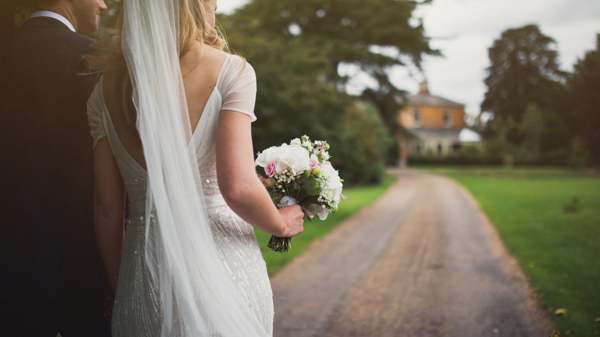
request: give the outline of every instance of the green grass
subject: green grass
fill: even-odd
[[[354,187],[345,189],[343,194],[346,198],[340,204],[339,209],[324,221],[315,220],[309,221],[305,221],[305,231],[301,234],[293,238],[292,245],[288,253],[274,253],[266,246],[271,235],[258,230],[256,232],[258,241],[267,264],[269,275],[273,275],[285,265],[297,256],[302,254],[312,241],[321,237],[327,233],[341,222],[364,207],[369,205],[385,192],[390,185],[395,181],[395,177],[387,174],[382,183],[374,186]]]
[[[563,336],[600,336],[600,176],[590,172],[553,169],[436,168],[429,171],[447,175],[461,183],[473,194],[496,227],[509,251],[515,256],[537,292],[545,309],[549,312]],[[553,313],[558,308],[567,308],[567,314],[559,317]]]

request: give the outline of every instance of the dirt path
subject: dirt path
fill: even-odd
[[[342,224],[326,237],[314,243],[304,255],[296,259],[272,279],[275,301],[275,337],[423,337],[550,336],[551,328],[544,314],[539,311],[526,281],[514,259],[507,255],[495,231],[467,192],[449,179],[410,171],[399,173],[399,180],[372,206],[363,210]]]

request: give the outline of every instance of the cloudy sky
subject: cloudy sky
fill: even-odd
[[[444,57],[427,58],[424,65],[424,76],[428,79],[430,90],[434,93],[465,103],[468,111],[471,115],[477,114],[485,91],[483,81],[488,63],[487,50],[503,30],[531,23],[538,23],[544,33],[556,39],[562,65],[565,70],[572,70],[573,65],[586,51],[595,48],[595,35],[600,32],[600,0],[434,0],[431,5],[422,6],[417,15],[424,19],[427,34],[432,38],[432,46],[443,51]],[[412,92],[416,91],[422,74],[410,74],[406,69],[395,69],[392,73],[392,79],[397,86]],[[231,12],[248,0],[220,0],[218,4],[221,12]],[[370,83],[363,76],[357,75],[352,83],[354,91]],[[348,73],[353,73],[352,69],[347,69]]]

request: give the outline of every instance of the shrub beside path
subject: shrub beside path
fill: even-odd
[[[511,337],[530,336],[535,337],[550,336],[552,328],[549,320],[539,308],[526,279],[514,259],[508,255],[495,230],[468,192],[448,178],[411,171],[397,171],[398,181],[376,202],[341,224],[328,235],[312,244],[303,255],[295,259],[272,278],[275,306],[275,337],[393,337],[473,337],[502,336]]]

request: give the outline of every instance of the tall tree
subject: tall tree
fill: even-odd
[[[554,39],[542,33],[537,25],[527,25],[519,28],[506,30],[488,51],[490,61],[485,82],[487,90],[481,109],[493,113],[494,118],[512,118],[519,121],[525,113],[529,104],[536,104],[542,109],[552,105],[552,97],[548,97],[548,90],[564,80],[565,74],[560,68],[557,51]]]
[[[578,134],[582,139],[591,156],[591,162],[596,165],[600,165],[600,94],[597,92],[600,87],[600,34],[598,34],[596,49],[591,51],[587,52],[583,58],[579,60],[575,66],[575,73],[570,83],[571,90],[574,104],[574,115],[577,126]]]
[[[224,18],[223,23],[229,35],[228,40],[232,49],[247,58],[256,70],[258,83],[256,110],[258,120],[253,126],[255,147],[261,149],[276,143],[288,141],[290,137],[299,137],[306,132],[315,138],[331,139],[337,128],[350,99],[345,95],[338,92],[333,84],[325,80],[326,75],[322,69],[326,68],[327,60],[322,52],[314,46],[298,41],[284,41],[259,34],[255,35],[229,27],[237,21]]]
[[[504,141],[513,145],[511,152],[517,162],[530,162],[534,157],[539,163],[557,164],[564,163],[568,160],[570,148],[572,144],[572,122],[569,114],[570,108],[566,84],[567,74],[560,69],[558,53],[554,39],[542,33],[537,25],[527,25],[522,27],[504,31],[488,51],[490,64],[485,82],[487,89],[481,109],[492,113],[493,117],[484,133],[488,140],[497,137],[503,137]],[[526,118],[529,111],[540,124],[535,136],[536,147],[529,146],[532,140],[531,118]],[[536,114],[531,113],[531,106],[535,106]]]
[[[431,48],[421,21],[415,18],[414,13],[420,4],[425,4],[431,1],[404,1],[372,0],[367,2],[359,0],[254,0],[234,14],[232,19],[236,24],[235,32],[243,31],[247,34],[259,35],[289,43],[294,42],[317,48],[324,55],[327,62],[322,69],[326,79],[337,86],[338,90],[343,91],[343,84],[349,79],[340,75],[338,71],[339,65],[343,63],[356,65],[378,83],[374,89],[366,89],[361,96],[375,105],[377,110],[392,136],[396,134],[398,126],[395,118],[401,107],[398,97],[404,95],[403,91],[393,85],[388,74],[389,67],[409,65],[420,67],[423,56],[428,54],[435,55],[440,53]],[[397,156],[398,151],[392,151],[393,155]],[[393,163],[396,158],[389,158]]]
[[[422,22],[415,19],[414,12],[419,4],[415,1],[363,0],[291,0],[287,1],[271,0],[254,0],[235,14],[243,18],[250,28],[288,39],[302,39],[317,40],[322,48],[327,48],[331,74],[338,78],[338,65],[343,62],[357,64],[367,71],[376,70],[384,67],[404,64],[403,57],[407,58],[415,64],[420,65],[423,55],[437,53],[429,45]],[[385,54],[378,52],[375,46],[389,50]]]

